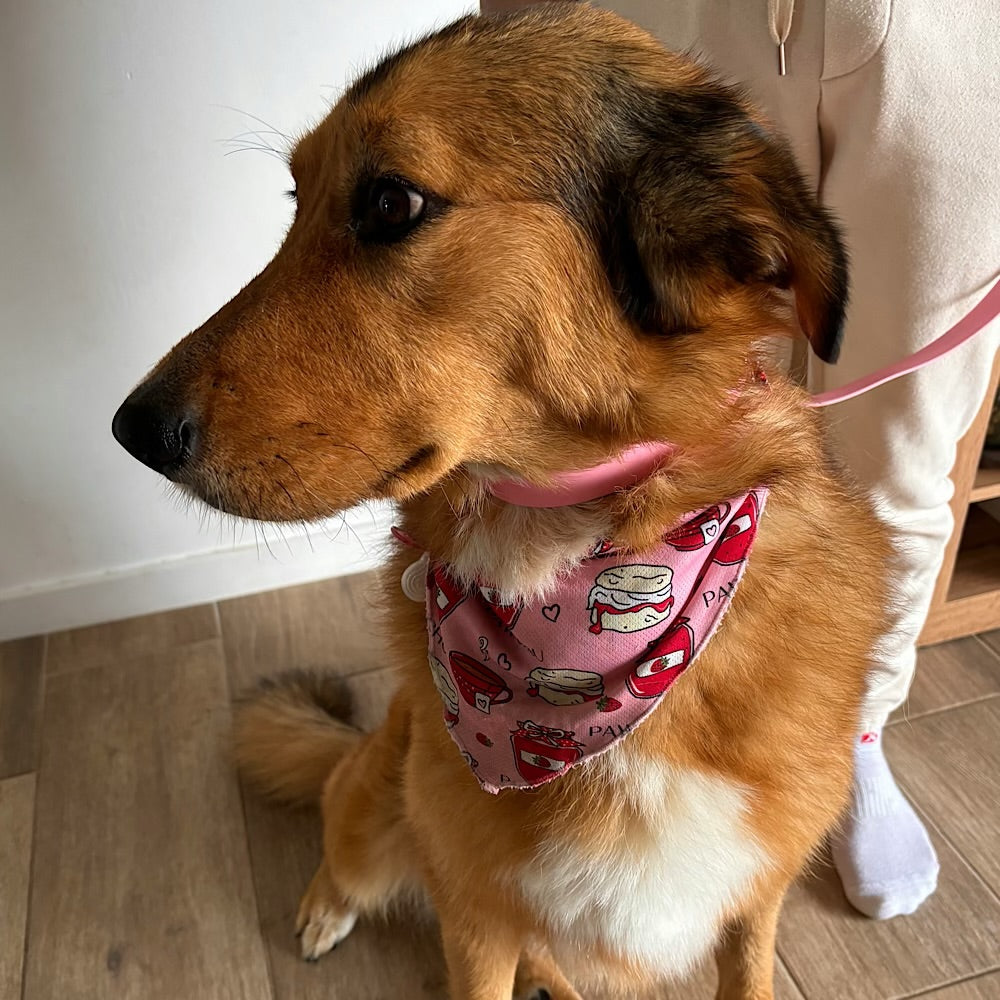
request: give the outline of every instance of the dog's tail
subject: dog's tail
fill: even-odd
[[[236,703],[234,722],[234,748],[237,765],[244,776],[260,791],[272,799],[295,805],[315,804],[332,769],[362,738],[361,732],[343,720],[350,716],[350,701],[339,678],[297,671],[261,682],[260,687]]]

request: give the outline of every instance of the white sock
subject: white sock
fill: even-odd
[[[939,863],[925,827],[897,785],[882,751],[881,730],[864,734],[855,747],[855,776],[850,807],[831,841],[833,859],[848,899],[854,907],[869,917],[883,919],[914,912],[936,889]]]

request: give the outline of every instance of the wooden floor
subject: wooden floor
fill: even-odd
[[[242,791],[225,751],[231,697],[259,676],[292,667],[320,667],[349,676],[362,726],[376,723],[390,693],[391,673],[365,629],[368,577],[353,577],[144,618],[0,644],[0,1000],[134,999],[139,1000],[402,1000],[444,997],[444,973],[434,930],[426,917],[407,913],[387,923],[363,923],[335,952],[314,966],[298,961],[292,927],[294,909],[319,857],[317,817],[272,810]],[[909,704],[886,737],[887,750],[906,792],[929,824],[943,866],[938,893],[914,916],[877,924],[852,912],[828,866],[794,889],[785,906],[780,933],[779,996],[785,1000],[842,1000],[926,996],[941,1000],[1000,999],[1000,638],[1000,632],[924,650]],[[691,998],[712,996],[712,972],[708,970],[669,996]]]

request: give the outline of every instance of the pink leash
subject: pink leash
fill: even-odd
[[[536,508],[553,508],[586,502],[632,486],[650,476],[669,459],[676,448],[668,442],[650,442],[631,447],[609,461],[587,469],[571,471],[555,476],[551,487],[539,487],[514,478],[490,483],[490,492],[499,499],[518,506]],[[846,400],[918,369],[946,354],[971,338],[1000,314],[1000,281],[997,281],[975,307],[944,334],[909,357],[837,389],[813,396],[808,405],[812,407],[822,407]]]
[[[913,354],[872,374],[853,381],[838,389],[818,394],[810,399],[810,407],[822,407],[853,398],[869,390],[912,372],[943,356],[970,339],[1000,314],[1000,281],[997,281],[974,308],[941,336]]]

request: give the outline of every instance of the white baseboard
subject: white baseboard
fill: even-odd
[[[349,510],[342,528],[334,524],[327,533],[310,532],[311,544],[303,533],[280,540],[273,528],[267,531],[268,543],[243,545],[11,591],[0,594],[0,641],[179,608],[371,569],[384,561],[392,515],[390,508]]]

